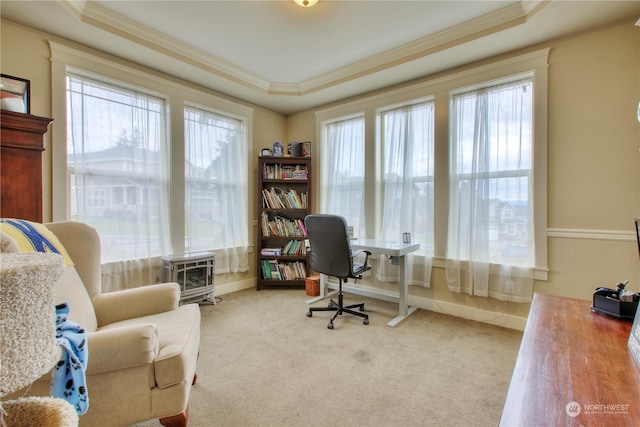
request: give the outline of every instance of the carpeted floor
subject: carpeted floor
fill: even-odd
[[[397,314],[397,304],[346,294],[347,302],[365,301],[371,324],[364,326],[360,318],[345,315],[337,319],[334,331],[326,328],[329,313],[315,313],[311,319],[305,316],[308,307],[304,290],[247,290],[223,296],[217,306],[202,305],[202,334],[197,383],[191,391],[189,426],[327,426],[340,424],[350,426],[498,426],[522,334],[521,332],[465,320],[420,309],[394,329],[385,325]],[[158,420],[135,424],[139,427],[160,426]]]

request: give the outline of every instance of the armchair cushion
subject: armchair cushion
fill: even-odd
[[[199,341],[200,310],[197,304],[187,304],[169,312],[150,315],[112,323],[100,328],[98,332],[106,332],[114,330],[119,330],[124,327],[130,328],[149,323],[155,325],[160,332],[158,336],[158,352],[155,358],[154,367],[155,380],[158,387],[163,388],[177,384],[188,378],[192,378],[195,371],[195,366],[197,359],[190,356],[198,353]]]
[[[157,327],[150,323],[140,323],[95,332],[88,335],[88,346],[91,350],[87,371],[87,375],[99,374],[152,364],[158,353],[158,346]]]

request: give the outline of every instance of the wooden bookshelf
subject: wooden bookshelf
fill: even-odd
[[[257,273],[257,291],[269,286],[284,286],[303,287],[310,268],[306,244],[306,231],[304,227],[304,219],[311,211],[311,159],[307,157],[278,157],[264,156],[259,158],[258,185],[258,199]]]

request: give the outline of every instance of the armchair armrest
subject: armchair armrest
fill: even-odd
[[[146,286],[101,294],[94,299],[93,303],[99,327],[119,321],[160,313],[173,310],[178,307],[180,296],[180,286],[176,283],[164,283],[155,285]]]
[[[119,370],[153,363],[159,350],[156,326],[152,324],[138,324],[125,326],[93,332],[87,334],[89,354],[86,374],[95,374]]]

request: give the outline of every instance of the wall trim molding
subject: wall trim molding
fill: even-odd
[[[409,306],[474,321],[521,331],[524,330],[527,318],[492,311],[454,303],[423,297],[412,295],[409,291],[408,300]],[[343,291],[350,293],[382,300],[398,303],[399,299],[397,292],[381,289],[374,288],[363,284],[353,285],[347,284],[343,286]],[[327,282],[327,290],[331,289],[338,290],[338,283]]]
[[[256,283],[255,276],[244,280],[231,282],[218,285],[215,285],[214,296],[220,296],[231,293],[241,291],[246,289],[255,288]]]
[[[477,308],[428,298],[409,295],[409,304],[419,308],[439,313],[497,326],[523,331],[525,327],[527,318]]]
[[[551,238],[580,239],[614,241],[636,241],[636,236],[633,231],[608,230],[588,229],[556,228],[547,228],[547,236]]]

